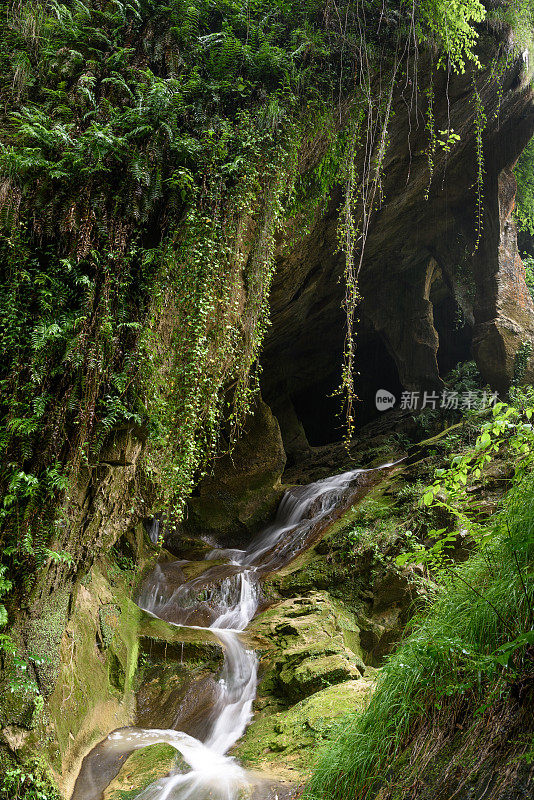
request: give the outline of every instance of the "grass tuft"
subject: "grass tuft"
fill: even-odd
[[[533,555],[534,545],[534,476],[529,475],[509,493],[504,509],[491,521],[492,535],[486,545],[454,570],[435,604],[416,620],[414,631],[390,658],[368,709],[364,713],[345,716],[322,755],[304,795],[305,800],[370,800],[381,788],[384,798],[397,782],[409,759],[412,775],[417,753],[407,758],[406,753],[416,740],[417,731],[431,724],[435,730],[446,726],[446,721],[461,708],[474,721],[516,690],[523,672],[528,671],[530,649],[527,642],[514,648],[510,660],[503,666],[500,648],[533,629],[534,585]]]

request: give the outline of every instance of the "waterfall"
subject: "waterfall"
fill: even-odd
[[[317,530],[322,530],[330,515],[342,502],[353,497],[355,483],[362,470],[353,470],[300,487],[289,489],[282,498],[274,521],[256,536],[246,549],[214,549],[206,556],[207,568],[199,577],[186,581],[180,568],[187,562],[177,561],[163,569],[159,564],[144,582],[137,604],[147,612],[176,625],[210,629],[220,641],[224,656],[223,666],[218,681],[215,699],[209,712],[203,742],[181,731],[132,728],[121,729],[112,733],[98,746],[100,759],[112,760],[114,754],[124,754],[163,741],[176,749],[190,768],[187,772],[177,772],[152,784],[139,794],[138,800],[236,800],[253,779],[234,759],[226,754],[239,739],[252,718],[252,706],[256,694],[258,661],[255,653],[244,645],[240,636],[256,613],[260,599],[260,578],[266,574],[282,567],[310,544]],[[97,800],[100,794],[88,792],[94,770],[90,753],[79,775],[71,800]]]

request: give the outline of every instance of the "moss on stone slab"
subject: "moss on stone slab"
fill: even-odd
[[[359,629],[353,614],[324,592],[314,592],[306,596],[282,601],[263,612],[252,624],[253,631],[262,635],[272,646],[263,653],[262,667],[263,675],[260,685],[260,702],[295,702],[331,684],[359,678],[365,669],[359,641]]]
[[[116,777],[107,788],[103,796],[103,800],[132,800],[144,789],[153,782],[169,774],[172,770],[177,759],[177,751],[168,744],[156,744],[134,752],[129,757]]]
[[[279,680],[284,688],[284,693],[291,697],[303,697],[324,687],[351,679],[358,678],[361,674],[356,664],[351,664],[349,660],[340,653],[327,654],[329,655],[313,656],[306,658],[295,667],[288,663],[279,673]]]
[[[34,661],[41,690],[46,697],[52,692],[60,672],[60,647],[66,623],[70,596],[69,591],[55,592],[44,605],[38,618],[32,619],[27,623],[25,634],[26,646],[29,658]]]
[[[269,715],[260,715],[254,720],[233,752],[247,768],[268,770],[282,779],[301,782],[309,776],[320,744],[331,732],[338,718],[349,711],[360,711],[367,705],[373,685],[373,675],[327,687],[313,694],[285,711]]]

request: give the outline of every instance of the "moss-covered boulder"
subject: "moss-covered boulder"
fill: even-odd
[[[153,782],[169,774],[174,767],[177,759],[177,752],[172,746],[165,744],[155,744],[133,753],[128,757],[124,765],[116,777],[109,785],[105,791],[102,800],[132,800],[144,789]]]
[[[268,609],[253,622],[251,628],[274,646],[264,654],[263,663],[264,677],[260,691],[273,694],[283,702],[295,702],[329,685],[360,677],[365,670],[359,640],[359,629],[353,616],[325,592],[315,592],[303,597],[284,600]]]
[[[329,686],[299,702],[286,711],[270,714],[262,713],[254,720],[233,752],[248,768],[266,771],[288,781],[299,782],[309,776],[320,744],[331,732],[339,717],[347,713],[360,711],[366,706],[374,684],[374,670],[369,670],[364,677]]]

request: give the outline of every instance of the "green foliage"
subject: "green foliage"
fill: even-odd
[[[51,781],[42,763],[38,759],[30,763],[9,768],[3,774],[0,785],[0,800],[60,800],[60,794]]]
[[[403,755],[418,728],[451,716],[453,704],[462,703],[475,716],[510,696],[521,675],[528,673],[529,649],[532,638],[534,587],[532,560],[534,552],[534,478],[530,472],[517,482],[502,511],[494,518],[484,545],[466,563],[455,568],[447,585],[434,605],[415,623],[415,630],[388,661],[368,709],[361,714],[346,717],[322,757],[304,796],[314,800],[342,800],[349,796],[365,800],[375,797],[379,784],[385,796],[402,785]],[[425,755],[421,753],[417,768],[421,773]]]
[[[487,18],[489,22],[505,27],[509,30],[509,38],[515,52],[523,52],[531,47],[532,43],[532,33],[534,25],[534,2],[531,0],[509,0],[505,3],[491,4],[497,7],[492,8],[488,11]]]
[[[425,488],[421,496],[420,507],[438,509],[457,523],[456,527],[429,529],[428,536],[435,542],[429,547],[419,543],[413,551],[397,556],[397,564],[402,567],[408,563],[426,564],[442,581],[446,579],[446,574],[453,564],[453,551],[460,531],[463,537],[467,537],[471,546],[482,547],[493,532],[477,520],[477,505],[472,496],[472,485],[484,480],[484,471],[498,453],[504,450],[513,455],[515,467],[515,480],[521,480],[522,476],[531,471],[534,460],[534,428],[531,421],[534,415],[534,396],[531,387],[525,389],[511,389],[511,404],[497,403],[492,409],[491,418],[480,426],[475,443],[468,451],[452,457],[450,468],[436,469],[434,482]]]
[[[534,301],[534,257],[524,253],[522,257],[523,262],[525,269],[525,276],[526,284],[531,297]]]
[[[434,38],[441,52],[438,63],[440,65],[450,64],[456,71],[464,71],[467,61],[479,62],[474,50],[478,37],[477,31],[473,23],[481,22],[486,17],[486,10],[481,0],[420,0],[419,5],[421,14],[419,22],[421,38]]]
[[[12,582],[6,577],[7,567],[4,565],[0,565],[0,599],[11,591],[12,587]],[[5,626],[8,618],[6,609],[4,605],[0,603],[0,628]]]
[[[498,403],[493,406],[490,420],[483,423],[473,449],[462,455],[455,456],[452,460],[452,465],[448,470],[442,469],[436,470],[436,479],[432,485],[428,487],[422,499],[423,506],[438,504],[451,510],[455,504],[462,505],[468,501],[467,488],[469,481],[480,479],[484,468],[501,448],[505,447],[514,457],[516,476],[520,476],[531,469],[534,458],[534,427],[531,421],[534,414],[534,395],[531,387],[523,391],[515,390],[512,395],[513,404]]]
[[[475,113],[474,120],[477,163],[476,188],[476,212],[477,236],[475,246],[475,252],[478,247],[482,235],[483,221],[483,195],[485,170],[484,161],[483,134],[487,121],[487,117],[478,88],[474,80],[473,81]]]
[[[534,137],[529,142],[519,159],[515,168],[514,172],[517,182],[517,190],[515,210],[515,217],[521,230],[527,231],[534,236]]]
[[[106,5],[78,0],[69,5],[2,3],[5,33],[0,50],[0,87],[4,104],[0,157],[0,253],[4,266],[0,289],[0,342],[4,355],[0,371],[0,435],[1,543],[20,589],[29,591],[42,567],[51,560],[68,572],[83,555],[69,515],[69,498],[82,467],[93,468],[115,431],[128,428],[149,439],[145,476],[147,484],[164,483],[161,504],[180,515],[186,497],[217,447],[221,418],[230,420],[232,442],[249,409],[258,383],[257,361],[266,327],[276,231],[287,217],[309,218],[341,174],[347,190],[339,241],[346,255],[348,337],[343,382],[351,420],[353,342],[352,323],[358,301],[357,279],[363,251],[354,251],[359,232],[365,240],[371,214],[382,200],[381,181],[393,89],[402,69],[395,53],[414,32],[425,42],[430,36],[457,70],[474,61],[475,23],[482,18],[478,0],[455,0],[454,10],[442,1],[341,3],[336,14],[324,14],[319,4],[257,0],[252,7],[224,0],[174,0],[165,6],[148,0]],[[357,146],[365,127],[373,132],[365,174],[356,174]],[[392,79],[385,91],[373,98],[370,67],[374,61]],[[303,148],[319,153],[310,169],[298,162]],[[366,212],[361,227],[357,217],[360,199]],[[354,74],[362,76],[355,94]]]
[[[465,392],[481,390],[482,380],[477,365],[475,361],[467,361],[461,362],[449,372],[445,378],[445,383],[450,390],[463,394]]]
[[[438,407],[434,409],[430,406],[414,415],[414,421],[419,429],[423,431],[426,436],[437,433],[455,422],[461,421],[464,425],[469,425],[472,416],[476,421],[477,411],[462,408],[462,398],[472,393],[477,397],[484,397],[483,391],[481,394],[482,380],[475,361],[461,362],[445,376],[444,381],[448,391],[454,393],[459,400],[457,408]],[[435,444],[439,447],[450,447],[456,439],[449,440],[449,436]],[[491,394],[490,390],[486,388],[486,398],[490,398]]]
[[[525,376],[530,358],[532,354],[532,344],[529,340],[524,342],[522,342],[514,357],[514,373],[513,382],[515,386],[520,386],[524,381]]]
[[[449,129],[445,130],[438,130],[439,137],[437,137],[437,142],[442,149],[446,153],[450,153],[452,149],[460,140],[460,136],[455,133],[453,129]]]

